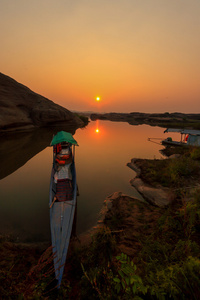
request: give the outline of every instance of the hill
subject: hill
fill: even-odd
[[[82,120],[71,112],[65,108],[42,96],[34,92],[27,87],[19,83],[13,79],[1,73],[0,74],[0,132],[21,130],[20,131],[28,130],[40,127],[45,127],[49,125],[61,123],[69,124],[77,128],[83,126]]]

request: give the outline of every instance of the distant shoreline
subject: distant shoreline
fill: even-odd
[[[107,120],[117,122],[127,122],[131,125],[138,125],[145,124],[153,126],[181,128],[200,129],[200,114],[195,114],[173,113],[148,113],[132,112],[130,113],[106,113],[102,114],[98,113],[94,113],[90,115],[91,120],[94,121],[98,119],[101,120]]]

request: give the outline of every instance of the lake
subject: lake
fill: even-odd
[[[77,130],[74,135],[79,145],[76,149],[75,157],[79,194],[77,208],[76,228],[78,234],[86,231],[96,224],[100,210],[106,197],[117,191],[121,191],[131,196],[138,196],[137,192],[130,186],[129,181],[135,175],[134,171],[125,165],[133,158],[149,158],[151,159],[163,157],[159,151],[163,146],[148,141],[148,137],[166,138],[163,128],[144,125],[134,126],[127,123],[120,122],[100,121],[91,121],[86,128]],[[52,164],[52,148],[48,146],[51,140],[52,134],[51,130],[41,130],[36,133],[29,133],[2,138],[0,142],[0,200],[1,204],[0,215],[0,234],[11,237],[15,240],[30,242],[50,241],[49,207],[48,204],[50,176]]]

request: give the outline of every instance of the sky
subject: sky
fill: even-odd
[[[0,0],[0,72],[13,78],[38,93],[70,110],[79,111],[118,112],[169,112],[200,113],[200,0],[65,0]],[[94,101],[98,95],[101,101]]]

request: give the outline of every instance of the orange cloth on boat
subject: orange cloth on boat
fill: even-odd
[[[65,160],[61,160],[57,158],[56,159],[56,163],[58,163],[60,165],[65,165],[66,163],[66,161]]]
[[[61,154],[62,155],[58,154],[57,157],[58,160],[66,160],[70,158],[70,154],[65,155],[64,153],[63,155]]]
[[[62,149],[58,155],[57,153],[56,159],[56,163],[58,163],[60,165],[64,165],[69,163],[72,162],[72,157],[71,152],[69,148],[65,149]]]

